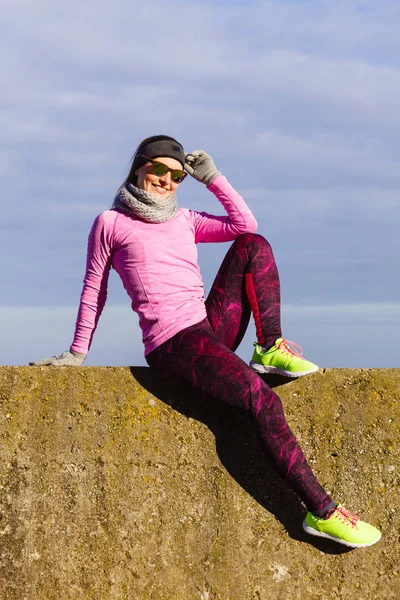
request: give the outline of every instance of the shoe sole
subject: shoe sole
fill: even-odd
[[[381,534],[379,538],[371,542],[362,544],[352,543],[347,541],[330,535],[324,532],[321,532],[307,525],[306,520],[303,520],[303,528],[305,532],[313,536],[320,537],[331,540],[337,543],[353,548],[368,547],[373,545],[381,539]]]
[[[295,373],[290,371],[288,371],[271,366],[267,366],[261,365],[252,361],[248,364],[256,371],[259,373],[273,373],[282,375],[288,377],[294,378],[299,377],[310,374],[319,370],[318,369],[317,365],[315,369]]]

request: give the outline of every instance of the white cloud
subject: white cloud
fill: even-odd
[[[11,46],[18,46],[6,84],[13,94],[2,98],[3,111],[0,121],[5,139],[11,144],[26,141],[70,145],[73,153],[77,147],[117,145],[150,129],[173,129],[191,139],[203,134],[205,138],[230,139],[226,154],[236,154],[253,143],[261,129],[271,137],[270,148],[283,158],[321,161],[333,159],[343,165],[347,157],[355,158],[360,146],[371,147],[371,158],[385,154],[385,136],[372,127],[398,124],[397,100],[400,90],[400,70],[393,65],[375,64],[368,57],[350,58],[342,55],[348,37],[340,28],[349,20],[357,26],[352,33],[361,37],[373,27],[391,25],[390,19],[380,24],[376,9],[371,12],[336,2],[334,11],[328,2],[299,3],[251,2],[246,6],[172,2],[165,15],[165,4],[154,1],[135,5],[121,0],[116,4],[73,1],[63,5],[41,0],[33,5],[26,1],[9,4],[5,15],[9,28],[5,38]],[[315,49],[318,39],[305,50],[301,40],[311,32],[322,40],[328,36],[335,45],[331,56]],[[383,175],[397,168],[397,162],[389,157],[387,165],[373,165]],[[296,135],[292,115],[298,102],[298,120],[307,131]],[[171,26],[179,33],[179,43],[171,44]],[[285,43],[280,43],[275,30],[281,34]],[[294,39],[294,48],[286,42]],[[292,118],[290,128],[284,122]],[[264,147],[266,159],[271,155]]]
[[[360,187],[354,186],[348,187],[340,185],[325,189],[300,189],[292,188],[276,189],[267,187],[241,187],[239,191],[256,213],[267,216],[269,210],[275,206],[286,207],[285,222],[289,220],[299,220],[302,214],[307,216],[307,220],[311,219],[330,218],[340,215],[350,215],[357,218],[357,221],[371,221],[375,223],[388,220],[392,222],[400,219],[400,197],[397,190],[375,188],[371,186]]]
[[[6,264],[3,275],[3,303],[23,299],[43,303],[43,297],[64,297],[68,303],[78,254],[85,248],[87,233],[81,234],[93,216],[110,205],[116,188],[125,176],[131,154],[140,139],[157,131],[177,136],[189,147],[203,147],[212,153],[217,164],[250,203],[265,232],[275,237],[285,277],[299,281],[299,299],[308,297],[313,276],[328,290],[348,287],[348,300],[364,298],[369,275],[360,268],[394,272],[398,261],[399,184],[398,99],[400,91],[400,47],[398,2],[392,1],[354,3],[343,0],[218,2],[194,0],[149,1],[137,4],[126,0],[56,3],[50,0],[3,0],[0,71],[7,93],[0,96],[0,127],[3,144],[0,153],[3,198],[2,255],[13,249],[14,264]],[[221,213],[215,199],[198,185],[186,181],[179,194],[180,205]],[[371,281],[371,299],[397,296],[397,278],[382,275],[379,285]],[[58,248],[70,256],[61,276]],[[205,280],[216,265],[206,261]],[[299,266],[310,272],[299,277]],[[60,291],[50,289],[55,279]]]
[[[279,51],[274,50],[243,66],[244,79],[251,82],[254,87],[282,91],[304,97],[311,102],[323,102],[338,109],[345,109],[373,120],[399,122],[396,99],[400,91],[400,72],[399,68],[370,64],[364,60],[342,59],[332,59],[321,56],[308,55],[297,52]]]
[[[289,135],[278,131],[270,130],[261,132],[255,135],[255,146],[257,153],[264,157],[278,161],[294,162],[298,165],[312,165],[316,170],[322,165],[328,165],[332,167],[340,166],[344,171],[351,171],[370,175],[374,172],[379,176],[385,176],[399,179],[399,161],[382,158],[379,153],[379,145],[370,140],[366,136],[362,138],[355,136],[350,138],[332,132],[304,137]]]

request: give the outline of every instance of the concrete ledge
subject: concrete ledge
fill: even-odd
[[[183,388],[168,386],[146,368],[58,368],[0,367],[0,600],[179,600],[354,599],[398,599],[400,586],[399,515],[400,370],[327,370],[277,388],[289,421],[318,477],[335,498],[383,530],[382,541],[371,548],[349,551],[343,547],[307,537],[301,530],[304,508],[270,468],[258,445],[252,424],[244,413],[195,397]]]

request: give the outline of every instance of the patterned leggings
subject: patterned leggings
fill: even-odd
[[[215,398],[230,405],[244,408],[252,414],[255,419],[265,451],[274,466],[311,512],[322,510],[333,501],[316,479],[287,423],[280,399],[261,377],[234,353],[246,330],[251,312],[255,318],[257,342],[269,348],[281,336],[280,321],[280,290],[278,273],[271,247],[262,236],[255,234],[242,234],[232,245],[223,261],[206,302],[208,318],[203,321],[180,332],[147,355],[146,359],[150,366]]]

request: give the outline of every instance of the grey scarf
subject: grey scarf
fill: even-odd
[[[177,213],[178,209],[177,198],[175,193],[173,193],[165,199],[157,199],[149,193],[132,185],[130,182],[120,187],[115,198],[112,208],[146,222],[153,223],[160,223],[173,219]]]

